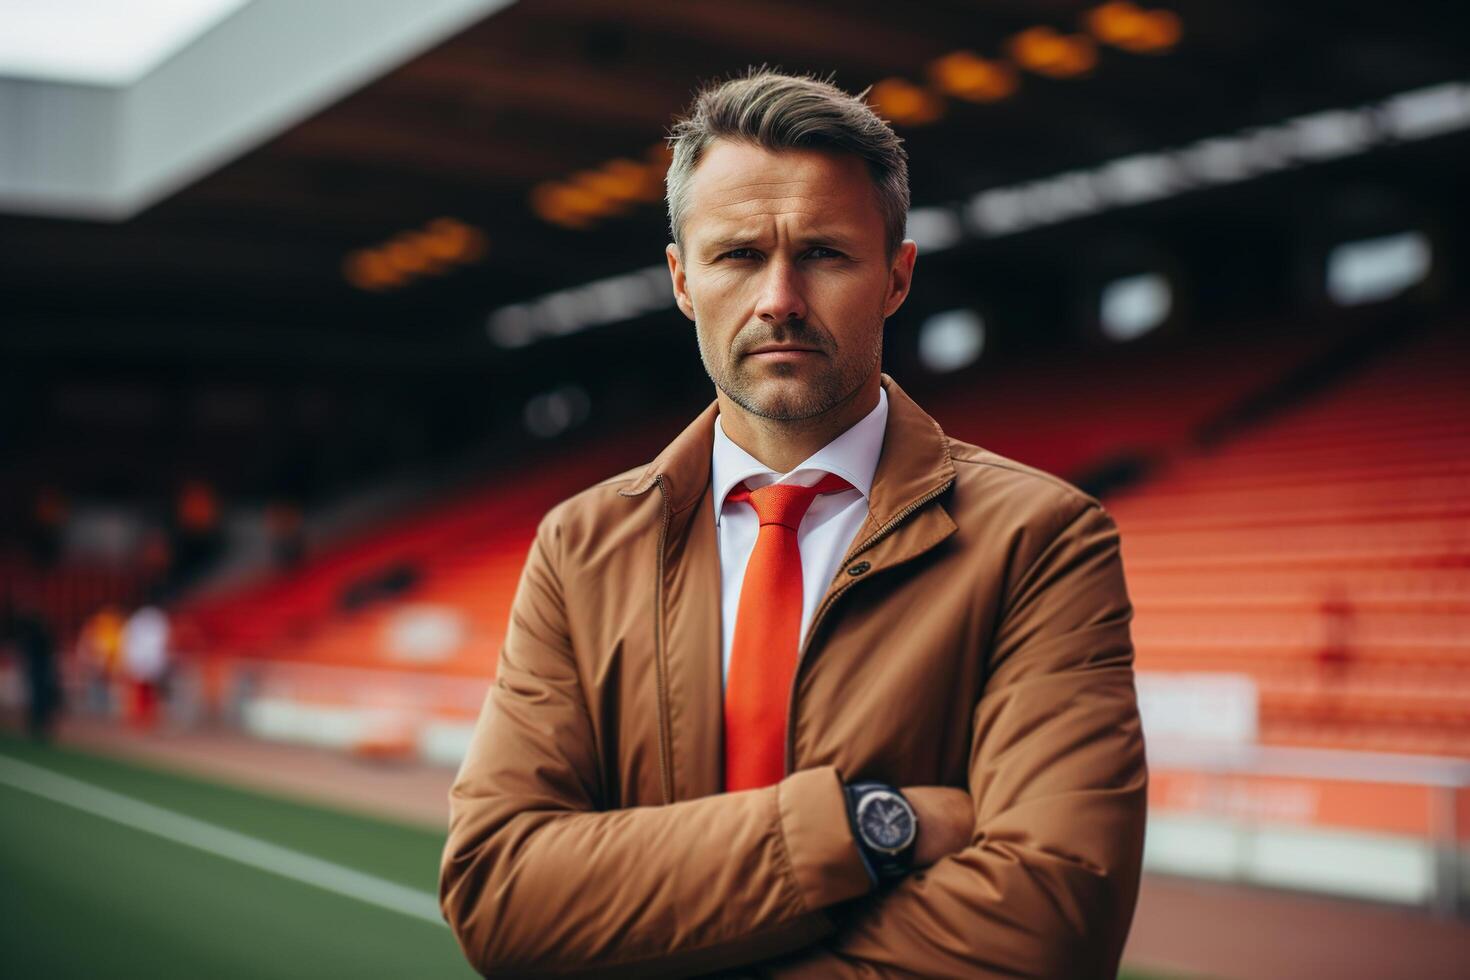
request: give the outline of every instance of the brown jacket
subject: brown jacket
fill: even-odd
[[[552,508],[541,523],[518,586],[499,666],[450,796],[451,816],[439,881],[442,910],[470,963],[486,976],[662,976],[724,971],[767,977],[1114,977],[1135,906],[1144,837],[1147,772],[1135,696],[1127,599],[1115,526],[1098,502],[1059,479],[949,437],[884,373],[890,411],[866,520],[804,637],[788,731],[788,776],[774,787],[723,794],[719,567],[710,482],[714,402],[650,464],[606,480]],[[841,782],[859,778],[965,788],[975,800],[971,846],[873,893],[846,819]]]

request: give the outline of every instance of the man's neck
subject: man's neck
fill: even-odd
[[[776,420],[755,415],[740,407],[717,388],[720,417],[717,423],[723,426],[726,436],[762,464],[780,474],[787,473],[866,416],[878,405],[880,381],[876,375],[871,383],[860,387],[847,399],[821,415],[793,421]]]

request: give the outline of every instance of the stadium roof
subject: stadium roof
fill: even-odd
[[[1242,133],[1326,110],[1352,109],[1470,76],[1470,13],[1457,5],[1408,0],[1392,5],[1351,4],[1022,2],[897,4],[867,0],[776,2],[540,0],[501,8],[407,61],[412,44],[349,86],[307,88],[274,122],[202,151],[172,179],[188,183],[158,200],[141,183],[133,188],[142,210],[117,209],[121,221],[78,216],[59,203],[51,213],[0,216],[0,290],[8,299],[6,343],[14,350],[212,350],[222,354],[358,353],[368,337],[395,363],[503,355],[486,336],[486,318],[499,307],[656,264],[665,235],[661,201],[634,177],[655,160],[664,129],[698,84],[758,63],[834,75],[849,90],[870,86],[910,146],[915,205],[960,205],[984,193]],[[233,62],[220,81],[266,89],[276,65],[295,51],[289,20],[253,43],[254,61]],[[195,40],[119,91],[133,93],[218,34],[194,24]],[[295,6],[252,0],[222,26]],[[1111,25],[1096,20],[1104,6],[1125,16]],[[600,206],[585,193],[594,185],[608,191]]]

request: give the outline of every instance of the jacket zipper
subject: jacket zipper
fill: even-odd
[[[663,628],[664,606],[665,554],[667,537],[671,521],[670,501],[663,476],[659,474],[655,481],[659,487],[662,504],[662,519],[658,544],[654,626],[655,642],[655,665],[659,722],[658,743],[661,783],[665,805],[674,802],[670,759],[671,751],[671,727],[665,671],[665,658]]]
[[[814,614],[805,638],[798,652],[798,657],[789,692],[785,737],[785,774],[790,775],[794,765],[794,728],[793,723],[797,690],[801,667],[811,642],[823,617],[832,604],[856,582],[850,577],[847,582],[825,598]],[[948,490],[954,484],[952,479],[939,487],[917,499],[907,506],[844,558],[841,566],[845,569],[852,560],[888,534],[911,514],[922,506]]]

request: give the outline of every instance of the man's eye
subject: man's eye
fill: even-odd
[[[748,259],[754,257],[754,250],[749,248],[737,248],[729,251],[723,254],[720,258],[739,259]]]
[[[843,254],[834,249],[820,246],[816,246],[809,250],[809,256],[815,258],[823,258],[842,257]]]

